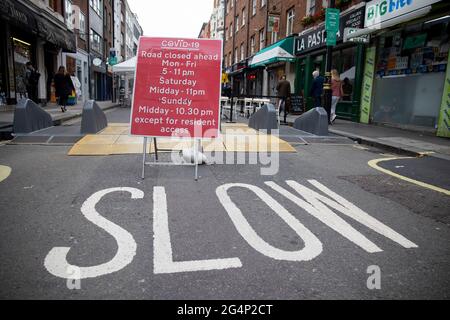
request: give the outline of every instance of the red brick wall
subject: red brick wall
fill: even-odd
[[[228,9],[225,19],[225,29],[229,36],[230,23],[233,22],[233,28],[235,28],[235,16],[239,15],[239,29],[238,33],[233,32],[234,40],[234,48],[233,46],[233,38],[228,37],[224,47],[225,65],[229,67],[229,55],[233,55],[234,49],[237,48],[238,58],[240,62],[240,44],[244,45],[246,57],[250,56],[250,39],[254,34],[255,38],[255,53],[259,51],[259,32],[262,28],[266,29],[267,6],[270,14],[279,14],[280,18],[280,30],[278,34],[278,41],[286,37],[287,23],[287,11],[294,7],[295,13],[293,28],[293,34],[297,34],[305,29],[311,28],[312,26],[303,27],[301,23],[302,18],[306,15],[306,0],[266,0],[267,5],[261,8],[261,0],[257,0],[256,14],[252,17],[252,0],[235,0],[235,5],[232,9],[230,4],[226,4]],[[245,6],[247,16],[246,19],[246,25],[242,28],[242,10]],[[316,0],[316,12],[320,12],[322,8],[322,0]],[[271,45],[271,35],[266,31],[266,39],[265,46]],[[362,0],[352,0],[343,10],[351,6],[364,1]],[[228,3],[234,0],[227,0]],[[234,58],[231,63],[234,64]]]

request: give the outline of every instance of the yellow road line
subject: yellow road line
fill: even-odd
[[[10,167],[6,166],[0,165],[0,182],[1,182],[7,178],[10,174],[12,170],[11,169]]]
[[[384,158],[371,160],[368,163],[369,166],[375,169],[384,173],[405,181],[418,185],[425,188],[449,195],[450,195],[450,190],[448,190],[432,185],[400,175],[391,171],[378,166],[378,163],[381,162],[395,160],[406,159],[410,159],[413,157],[392,157],[388,158]]]

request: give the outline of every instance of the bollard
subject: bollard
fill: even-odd
[[[328,136],[328,117],[327,113],[325,109],[321,107],[316,108],[312,109],[298,117],[295,121],[293,127],[296,129],[300,130],[317,135],[322,136]]]
[[[267,134],[271,134],[272,129],[278,129],[278,119],[276,110],[274,104],[265,104],[249,118],[249,122],[248,126],[256,130],[266,130]]]
[[[81,124],[80,133],[85,134],[96,133],[107,127],[107,119],[105,114],[103,111],[94,100],[89,100],[85,102],[83,107],[82,118]]]
[[[15,108],[14,114],[13,127],[13,133],[28,133],[43,129],[49,127],[53,126],[53,121],[51,115],[30,99],[23,99],[18,101],[18,103]]]

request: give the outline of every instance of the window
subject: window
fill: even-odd
[[[256,13],[257,0],[252,0],[252,15],[253,17]]]
[[[229,30],[230,32],[230,40],[233,36],[233,25],[231,22]]]
[[[102,0],[89,0],[90,5],[95,12],[100,16],[104,15],[103,14],[103,12],[102,8],[103,8],[102,4]]]
[[[245,26],[246,22],[245,7],[242,9],[242,26]]]
[[[90,41],[91,49],[97,52],[102,54],[103,52],[103,44],[101,36],[91,29],[90,32]]]
[[[235,48],[234,53],[234,63],[237,63],[238,61],[238,50],[239,49]]]
[[[233,8],[234,4],[234,1],[236,0],[230,0],[231,4],[231,8]]]
[[[306,9],[306,15],[314,15],[315,11],[315,8],[316,0],[307,0]]]
[[[73,30],[73,22],[72,3],[70,0],[66,0],[65,3],[65,8],[64,15],[67,27],[71,30]]]
[[[259,31],[259,50],[262,50],[264,48],[265,44],[265,32],[264,28]]]
[[[80,23],[79,30],[80,34],[79,37],[84,40],[86,40],[86,19],[84,14],[80,11],[79,14],[79,25]]]
[[[232,66],[232,53],[230,52],[228,56],[229,57],[229,61],[228,65],[231,66]]]
[[[251,35],[250,42],[250,52],[252,56],[255,52],[255,35],[253,35],[252,37]]]
[[[236,29],[235,32],[237,33],[239,30],[239,16],[236,16],[236,20],[235,25],[236,26],[235,29]]]
[[[288,36],[292,34],[293,30],[293,26],[295,14],[295,12],[294,8],[290,8],[292,9],[288,10],[287,15],[286,32],[286,36]]]
[[[276,32],[271,32],[271,44],[272,44],[278,41],[278,33]]]
[[[55,11],[57,11],[57,3],[56,5],[57,0],[49,0],[49,2],[48,6]]]
[[[225,28],[225,41],[228,41],[228,28]]]
[[[244,45],[245,44],[241,43],[240,48],[240,59],[241,61],[245,59]]]
[[[261,0],[261,8],[265,6],[267,1],[268,0]]]

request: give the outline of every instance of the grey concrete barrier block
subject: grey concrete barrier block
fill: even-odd
[[[85,102],[83,107],[81,124],[80,133],[85,134],[96,133],[107,127],[107,119],[105,114],[103,111],[94,100],[89,100]]]
[[[278,129],[278,119],[276,110],[274,104],[265,104],[256,112],[249,118],[249,122],[248,126],[256,130],[265,130],[269,135],[273,129]]]
[[[13,130],[14,133],[28,133],[43,129],[49,127],[53,126],[53,121],[51,115],[30,99],[23,99],[18,101],[14,111]]]
[[[297,129],[317,135],[322,136],[328,136],[328,118],[326,110],[322,107],[318,107],[310,110],[297,118],[294,123],[293,127]]]

